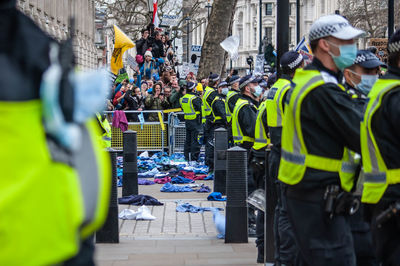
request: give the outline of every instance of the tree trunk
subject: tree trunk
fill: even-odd
[[[225,52],[219,44],[230,35],[230,27],[234,16],[237,0],[228,1],[224,0],[214,0],[211,12],[204,39],[198,73],[198,78],[205,78],[209,76],[210,72],[221,75],[222,73],[225,62]]]

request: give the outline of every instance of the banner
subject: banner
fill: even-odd
[[[134,57],[132,57],[129,53],[127,56],[127,61],[128,65],[133,69],[131,70],[135,70],[136,71],[137,66],[138,68],[138,63],[136,61]]]
[[[386,38],[371,38],[369,41],[369,46],[375,46],[378,50],[378,56],[382,62],[387,62],[388,53],[387,49],[388,39]]]
[[[164,26],[170,27],[174,26],[178,26],[179,20],[179,16],[177,15],[167,15],[165,14],[162,16],[161,23]]]
[[[117,75],[119,70],[119,69],[123,68],[123,62],[122,57],[126,50],[127,50],[134,47],[135,45],[131,39],[123,32],[115,25],[114,24],[115,39],[114,52],[113,50],[111,61],[111,72]]]
[[[198,45],[193,45],[191,46],[190,57],[190,62],[189,66],[190,72],[193,72],[196,76],[199,68],[200,59],[201,55],[202,46]]]
[[[258,54],[256,57],[254,69],[254,76],[260,76],[264,74],[264,54]]]

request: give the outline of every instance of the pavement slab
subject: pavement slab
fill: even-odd
[[[114,266],[135,265],[142,266],[165,265],[183,266],[188,265],[243,265],[247,266],[260,265],[256,263],[257,250],[253,238],[249,238],[249,243],[241,244],[225,244],[223,239],[216,239],[217,232],[213,221],[212,212],[194,213],[182,213],[176,212],[177,204],[187,202],[193,205],[203,207],[218,207],[223,209],[222,214],[225,215],[225,202],[213,202],[206,199],[209,193],[186,192],[176,193],[170,193],[160,192],[161,184],[139,186],[139,194],[149,195],[154,197],[165,205],[159,206],[147,206],[156,219],[152,221],[119,220],[120,244],[96,244],[96,252],[95,257],[96,265],[105,266]],[[126,209],[137,211],[140,206],[124,205],[119,205],[119,211]],[[198,180],[196,183],[213,187],[213,181]],[[121,187],[118,193],[121,198]]]

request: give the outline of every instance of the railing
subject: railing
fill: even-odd
[[[164,112],[161,110],[155,110],[133,111],[124,111],[125,114],[131,114],[131,113],[139,115],[141,113],[145,114],[154,113],[158,113],[159,122],[128,122],[128,129],[132,130],[137,132],[137,151],[163,151],[168,146],[167,127],[167,123],[163,120]],[[112,131],[111,148],[118,150],[123,150],[123,134],[120,128],[111,127]],[[104,111],[104,113],[109,115],[114,113],[114,111]],[[112,123],[112,117],[107,117],[111,126]]]

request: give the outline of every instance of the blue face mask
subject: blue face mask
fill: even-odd
[[[254,88],[255,90],[253,93],[253,94],[255,97],[259,97],[260,96],[262,92],[262,89],[259,85]]]
[[[363,94],[367,96],[370,91],[375,83],[377,81],[378,77],[377,75],[361,75],[361,82],[355,85],[355,88],[362,92]],[[356,73],[355,73],[355,74],[359,75]]]
[[[229,88],[225,87],[224,89],[223,87],[221,92],[223,95],[227,95],[229,91]]]
[[[330,51],[329,53],[338,69],[342,71],[346,68],[352,65],[353,65],[355,58],[356,60],[357,52],[357,47],[355,43],[354,44],[342,45],[337,45],[331,42],[327,41],[329,43],[334,46],[338,47],[340,51],[340,55],[338,56],[333,55]]]

